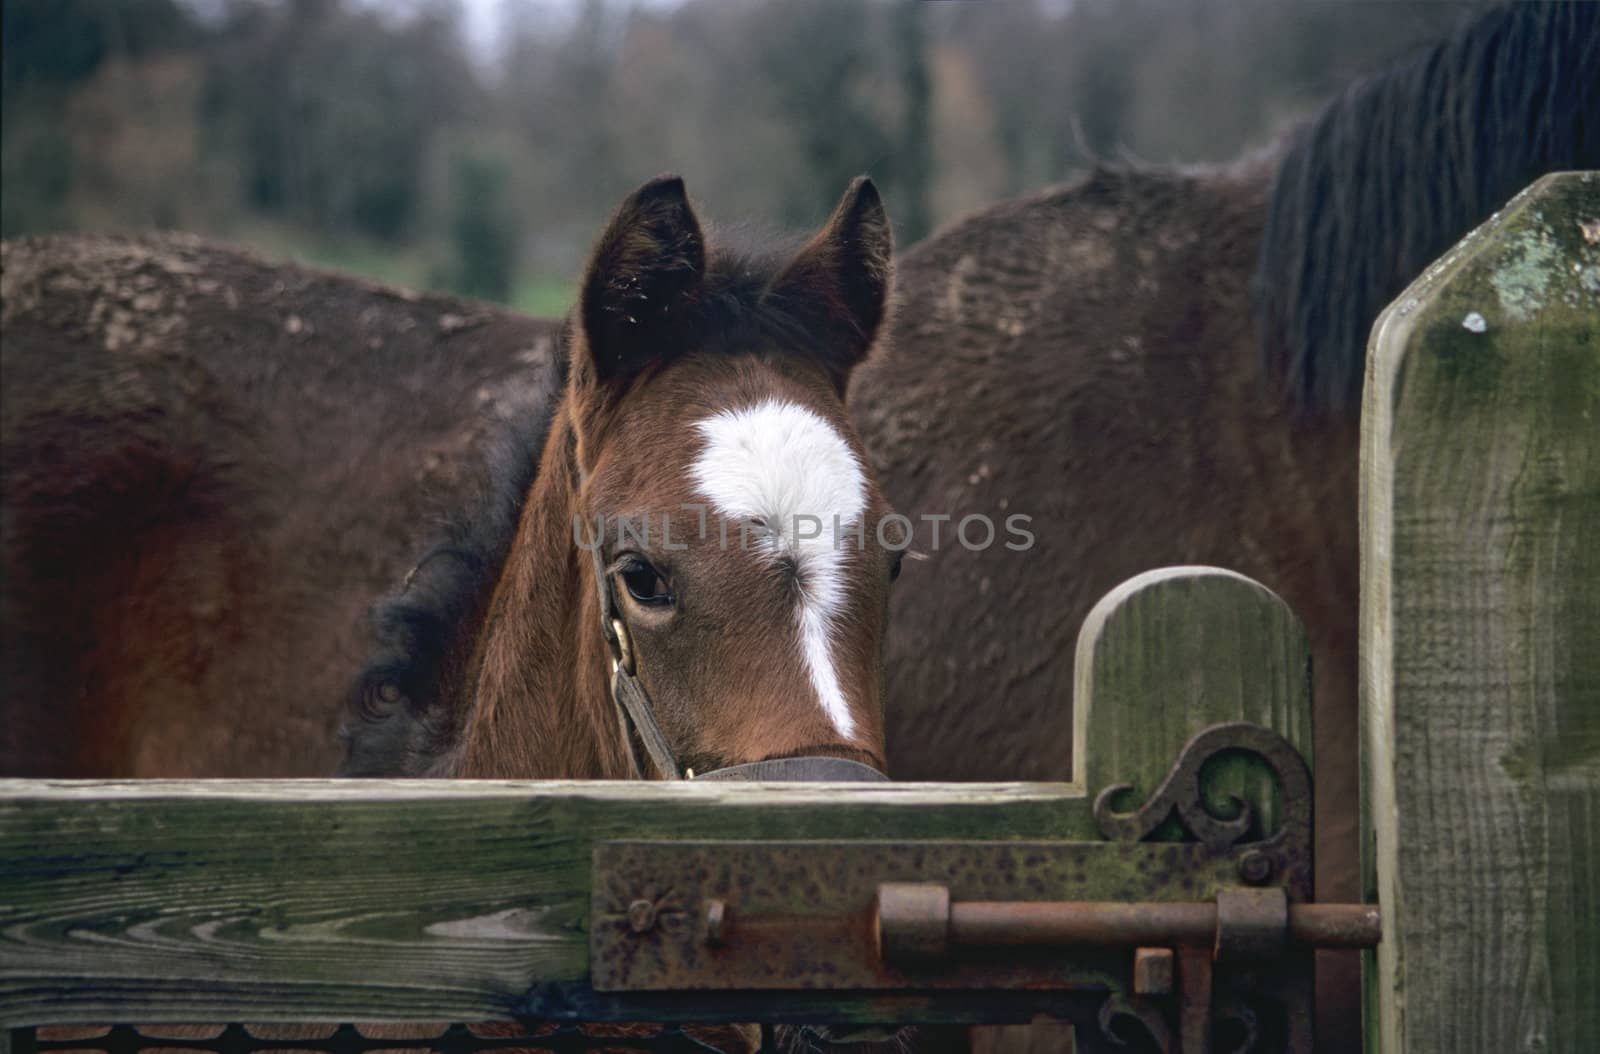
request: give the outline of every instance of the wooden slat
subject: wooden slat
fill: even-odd
[[[1362,686],[1369,887],[1384,907],[1385,934],[1370,983],[1369,1034],[1389,1054],[1416,1051],[1592,1050],[1600,1033],[1600,263],[1600,173],[1544,178],[1442,259],[1381,316],[1374,333],[1364,407],[1362,523]]]
[[[587,970],[591,852],[595,842],[621,838],[1095,838],[1082,792],[1051,785],[790,785],[355,781],[58,783],[0,780],[0,1024],[144,1020],[497,1020],[582,989]]]
[[[1122,809],[1142,802],[1162,779],[1182,745],[1201,728],[1227,721],[1250,721],[1281,733],[1311,762],[1311,659],[1306,634],[1297,616],[1272,591],[1242,575],[1212,567],[1169,567],[1135,577],[1105,596],[1087,616],[1077,644],[1074,742],[1088,752],[1074,758],[1073,772],[1084,772],[1091,789],[1114,783],[1133,784]],[[1224,809],[1230,794],[1266,803],[1270,827],[1273,778],[1259,762],[1218,760],[1218,777],[1207,786]]]
[[[1143,803],[1160,783],[1185,743],[1196,733],[1217,723],[1244,721],[1267,727],[1284,736],[1311,763],[1311,656],[1303,624],[1279,597],[1249,578],[1217,567],[1183,566],[1155,570],[1132,578],[1106,595],[1088,614],[1078,637],[1075,666],[1073,772],[1081,774],[1091,794],[1116,782],[1132,785],[1115,807],[1126,811]],[[1218,815],[1231,815],[1231,795],[1258,809],[1269,831],[1275,827],[1276,784],[1266,766],[1253,758],[1221,758],[1209,765],[1206,792]],[[1041,1019],[1022,1032],[1019,1028],[974,1029],[973,1049],[1051,1049],[1061,1038],[1060,1024]],[[1311,1049],[1303,1017],[1285,1038],[1286,1050]]]

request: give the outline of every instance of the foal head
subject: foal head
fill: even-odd
[[[615,657],[634,674],[679,765],[696,770],[799,755],[835,755],[881,766],[880,648],[897,554],[880,541],[877,527],[888,511],[842,404],[850,373],[865,356],[883,320],[890,277],[890,229],[877,192],[865,178],[853,184],[824,228],[794,253],[765,258],[709,248],[679,179],[663,177],[642,187],[624,202],[599,240],[587,269],[571,334],[568,410],[578,475],[573,542],[599,551],[589,565],[607,577]],[[594,615],[580,621],[579,634],[601,640],[607,598],[596,584]]]
[[[800,756],[837,758],[882,768],[881,653],[889,584],[898,569],[898,537],[878,532],[888,511],[842,405],[849,378],[882,327],[890,278],[891,232],[875,188],[863,178],[852,185],[827,224],[798,249],[761,256],[709,246],[678,178],[647,183],[624,202],[596,244],[566,336],[566,383],[537,453],[538,468],[501,472],[499,498],[428,555],[377,614],[383,646],[357,686],[357,719],[347,724],[345,774],[531,778],[597,778],[679,774]],[[837,762],[806,762],[808,772],[863,771]],[[642,702],[648,721],[623,720],[624,704]]]

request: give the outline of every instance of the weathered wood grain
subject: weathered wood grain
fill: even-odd
[[[1302,623],[1281,599],[1252,579],[1217,567],[1168,567],[1139,575],[1108,593],[1089,613],[1079,634],[1075,659],[1073,769],[1091,794],[1116,782],[1132,785],[1115,807],[1128,810],[1142,804],[1156,789],[1185,744],[1195,733],[1220,722],[1247,721],[1278,731],[1311,762],[1311,658]],[[1258,760],[1221,758],[1212,763],[1204,789],[1217,815],[1230,815],[1232,795],[1256,807],[1268,832],[1276,828],[1277,788],[1271,772]],[[1028,1026],[973,1030],[973,1050],[1073,1050],[1072,1034],[1041,1019]]]
[[[55,783],[0,780],[0,1024],[149,1020],[484,1020],[510,1017],[536,986],[580,986],[587,973],[591,851],[595,842],[617,838],[1092,838],[1093,828],[1082,793],[1059,786],[788,785],[356,781]]]
[[[1137,576],[1106,595],[1089,614],[1079,635],[1075,672],[1075,772],[1084,772],[1090,789],[1121,782],[1134,785],[1119,809],[1140,803],[1155,789],[1187,739],[1207,726],[1226,721],[1249,721],[1280,732],[1311,762],[1311,658],[1305,631],[1297,616],[1271,591],[1243,575],[1211,567],[1170,567]],[[1275,824],[1273,779],[1264,764],[1246,759],[1218,759],[1216,778],[1208,783],[1211,799],[1225,813],[1230,793],[1261,804],[1269,830]]]
[[[1384,907],[1385,932],[1369,982],[1368,1035],[1385,1051],[1592,1051],[1600,1033],[1600,173],[1545,177],[1456,247],[1389,307],[1374,329],[1363,419],[1361,666],[1369,889]]]

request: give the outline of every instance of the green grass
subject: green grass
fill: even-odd
[[[290,259],[310,266],[354,274],[378,281],[415,289],[426,288],[427,267],[420,251],[411,247],[395,247],[353,237],[325,237],[291,224],[259,219],[252,219],[237,226],[232,232],[232,238],[269,255]]]
[[[268,255],[290,259],[310,266],[357,275],[388,284],[426,292],[453,292],[432,280],[439,270],[419,246],[395,246],[356,237],[326,237],[291,224],[255,219],[235,228],[232,238]],[[554,317],[564,315],[576,294],[573,279],[563,276],[522,274],[516,278],[508,306],[517,311],[535,316]]]
[[[546,276],[520,277],[513,291],[510,306],[520,312],[537,316],[554,317],[564,315],[572,305],[576,291],[574,282],[569,279]]]

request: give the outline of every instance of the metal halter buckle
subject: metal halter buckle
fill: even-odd
[[[619,668],[631,676],[635,671],[635,662],[630,635],[624,622],[619,618],[613,617],[610,622],[613,631],[615,642],[613,664],[613,673]]]

